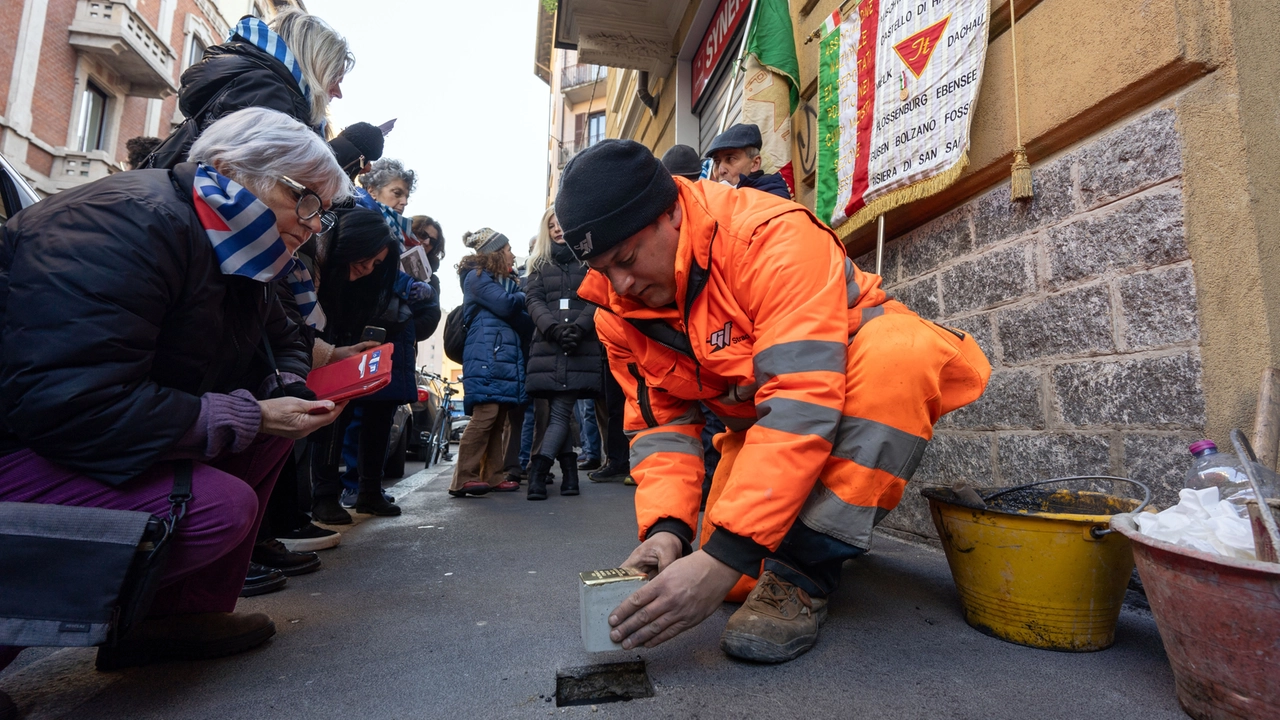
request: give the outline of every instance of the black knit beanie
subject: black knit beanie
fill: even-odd
[[[604,140],[578,154],[564,169],[555,203],[556,217],[563,230],[565,242],[582,261],[601,255],[646,227],[677,200],[678,190],[670,174],[646,146],[631,140]]]
[[[358,122],[348,127],[329,143],[340,165],[349,174],[360,171],[365,163],[371,163],[381,158],[384,148],[384,138],[380,129],[368,123]]]
[[[694,181],[699,180],[702,169],[702,160],[695,149],[687,145],[678,144],[672,146],[662,157],[661,162],[672,175],[680,175]]]

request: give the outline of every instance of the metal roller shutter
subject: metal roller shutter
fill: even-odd
[[[720,122],[726,99],[730,102],[725,129],[741,121],[743,98],[742,86],[744,81],[740,76],[734,85],[732,97],[727,94],[732,73],[726,72],[701,112],[699,120],[699,153],[704,155],[715,136],[719,134]]]

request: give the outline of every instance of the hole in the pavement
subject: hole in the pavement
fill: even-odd
[[[556,706],[595,704],[627,700],[654,696],[654,689],[648,675],[644,660],[635,660],[562,669],[558,671],[556,681]]]

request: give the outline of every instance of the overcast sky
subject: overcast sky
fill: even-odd
[[[376,125],[397,117],[395,130],[387,136],[384,157],[398,158],[419,175],[406,215],[427,214],[439,221],[444,228],[447,254],[442,267],[443,305],[446,310],[462,302],[453,267],[466,251],[461,242],[463,232],[489,226],[508,236],[517,255],[523,255],[546,205],[548,87],[533,73],[537,1],[442,2],[437,0],[306,0],[309,11],[323,18],[347,38],[358,62],[342,84],[343,98],[332,102],[332,114],[339,128],[362,120]]]

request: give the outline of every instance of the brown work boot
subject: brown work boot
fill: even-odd
[[[826,599],[813,599],[802,589],[780,578],[770,571],[763,571],[755,588],[748,596],[743,604],[730,618],[722,634],[720,648],[731,657],[763,663],[779,663],[791,660],[811,649],[816,642],[818,630],[826,619]]]
[[[95,665],[99,671],[108,671],[172,660],[198,660],[215,658],[243,652],[259,645],[275,634],[276,628],[268,616],[261,613],[220,613],[216,612],[165,616],[145,619],[114,647],[100,647]]]

